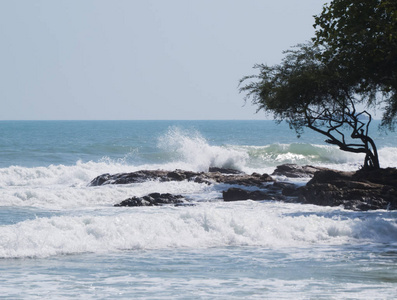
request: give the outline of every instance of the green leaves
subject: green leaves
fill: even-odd
[[[396,117],[396,112],[392,108],[395,104],[396,99],[393,95],[397,94],[397,0],[370,0],[358,1],[334,0],[329,5],[324,7],[322,13],[315,17],[316,36],[312,39],[316,45],[322,47],[323,51],[319,57],[323,63],[333,66],[356,90],[361,95],[362,99],[366,98],[370,104],[376,100],[373,95],[379,92],[384,95],[382,99],[386,107],[385,113],[383,117],[384,124],[392,125]]]

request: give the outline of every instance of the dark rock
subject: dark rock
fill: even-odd
[[[171,180],[180,181],[186,180],[188,177],[187,178],[186,174],[180,172],[175,171],[167,173],[167,177]]]
[[[140,183],[152,180],[167,181],[180,181],[185,180],[197,175],[199,173],[190,172],[186,171],[176,170],[172,172],[161,170],[141,170],[136,172],[126,173],[120,173],[111,175],[107,174],[101,175],[92,180],[90,183],[91,186],[94,186],[110,184],[121,184]]]
[[[96,186],[110,184],[121,184],[140,183],[152,180],[158,180],[162,182],[171,181],[181,181],[185,180],[192,181],[199,183],[205,183],[210,184],[219,183],[239,185],[250,186],[263,186],[273,181],[272,177],[267,174],[259,174],[255,173],[250,175],[244,173],[232,174],[225,174],[218,171],[214,172],[199,172],[201,173],[179,170],[172,171],[154,170],[142,170],[137,172],[125,173],[120,173],[112,175],[108,174],[104,174],[97,177],[91,181],[90,186]]]
[[[99,176],[92,180],[90,183],[91,186],[99,186],[104,184],[108,181],[110,180],[111,175],[108,173],[107,173]]]
[[[125,200],[118,204],[114,205],[114,206],[118,207],[123,206],[159,206],[163,205],[170,204],[178,205],[186,203],[186,201],[183,196],[179,195],[174,195],[167,193],[163,194],[157,193],[151,193],[151,194],[141,197],[133,197]]]
[[[371,170],[367,171],[365,170],[360,170],[354,173],[353,177],[357,180],[361,181],[365,181],[386,185],[397,187],[397,169],[395,168],[387,168],[385,169]]]
[[[269,182],[273,182],[274,181],[272,177],[267,174],[263,174],[261,175],[257,173],[253,173],[252,175],[244,174],[240,175],[228,176],[224,176],[216,177],[214,178],[217,183],[221,183],[233,185],[252,186],[262,187],[267,186]]]
[[[292,178],[302,178],[309,177],[307,178],[313,177],[314,174],[319,171],[324,170],[329,170],[326,168],[316,167],[308,165],[304,166],[300,166],[295,164],[284,164],[279,166],[278,166],[272,174],[273,175],[280,176],[284,176]]]
[[[274,182],[273,187],[278,189],[281,190],[282,195],[290,197],[297,197],[299,194],[298,190],[298,186],[294,184],[285,182]]]
[[[253,200],[284,200],[284,197],[282,195],[273,193],[266,191],[257,190],[251,191],[246,190],[238,188],[230,188],[226,191],[223,191],[223,197],[224,201],[228,202],[230,201]]]
[[[371,171],[344,172],[332,170],[325,170],[316,173],[306,186],[299,188],[299,202],[325,206],[342,206],[348,209],[357,210],[392,209],[397,209],[397,170],[389,168]]]
[[[211,167],[210,166],[209,171],[210,173],[217,172],[224,174],[244,174],[244,172],[238,170],[227,168]]]

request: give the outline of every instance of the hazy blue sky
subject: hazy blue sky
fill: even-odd
[[[264,114],[255,114],[255,108],[248,104],[244,106],[243,95],[238,93],[238,82],[241,77],[255,73],[252,68],[255,63],[277,64],[282,57],[282,51],[298,43],[308,41],[313,35],[313,15],[319,14],[325,1],[319,0],[195,0],[144,0],[138,1],[128,0],[57,0],[0,0],[0,120],[39,119],[49,120],[64,119],[230,119],[262,119]]]

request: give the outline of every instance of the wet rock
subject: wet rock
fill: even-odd
[[[217,173],[212,173],[215,175],[210,176],[212,180],[216,182],[217,183],[221,183],[233,185],[251,186],[255,186],[260,187],[267,186],[269,182],[273,182],[274,181],[272,177],[267,174],[262,174],[254,173],[250,175],[246,174],[236,175],[231,175],[227,176]]]
[[[277,166],[275,170],[272,174],[273,175],[280,176],[284,176],[292,178],[303,178],[307,177],[309,178],[313,177],[316,172],[324,170],[328,170],[327,168],[317,167],[312,166],[308,165],[304,166],[300,166],[295,164],[282,164],[284,165]]]
[[[173,171],[155,170],[141,170],[136,172],[124,173],[119,173],[111,175],[109,174],[104,174],[99,176],[95,178],[90,182],[90,186],[96,186],[110,184],[123,184],[140,183],[153,180],[166,181],[180,181],[190,179],[199,173],[177,170]]]
[[[244,174],[244,172],[238,170],[227,168],[211,167],[210,166],[209,171],[210,173],[217,172],[224,174]]]
[[[92,186],[99,186],[105,184],[109,181],[112,175],[111,175],[108,173],[104,174],[103,174],[95,178],[91,181],[89,185]]]
[[[90,183],[91,186],[97,186],[111,184],[123,184],[140,183],[152,180],[157,180],[162,182],[171,181],[181,181],[185,180],[209,184],[219,183],[239,185],[250,186],[262,186],[273,181],[273,178],[267,174],[262,174],[254,173],[250,175],[243,173],[233,174],[229,174],[222,173],[213,169],[212,172],[195,172],[179,170],[170,171],[158,170],[144,170],[128,173],[120,173],[111,175],[109,174],[103,174],[93,179]]]
[[[273,187],[279,190],[281,190],[282,195],[289,197],[298,197],[299,193],[298,186],[295,184],[284,182],[274,182]]]
[[[251,191],[239,188],[229,188],[228,190],[224,191],[223,192],[223,197],[224,201],[228,202],[232,201],[253,200],[285,200],[285,197],[278,193],[273,192],[270,190],[264,191],[266,190],[257,190]]]
[[[265,193],[261,191],[249,191],[238,188],[230,188],[226,191],[223,191],[223,197],[224,201],[232,201],[249,200],[247,199],[256,200],[264,200],[266,197],[266,193]]]
[[[179,205],[187,203],[187,202],[183,196],[179,195],[174,195],[167,193],[162,194],[158,193],[151,193],[151,194],[141,197],[133,197],[125,200],[118,204],[113,205],[117,207],[126,206],[134,207],[139,206],[158,206],[170,204]]]

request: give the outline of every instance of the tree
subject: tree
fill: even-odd
[[[260,70],[260,75],[247,76],[242,79],[241,83],[251,79],[255,79],[244,86],[239,90],[247,93],[247,98],[251,98],[253,104],[257,105],[258,109],[273,113],[275,119],[279,121],[286,120],[290,127],[295,130],[299,137],[305,126],[327,136],[326,142],[338,146],[342,150],[357,153],[365,153],[364,168],[379,168],[379,163],[376,145],[368,135],[368,128],[372,118],[367,111],[357,112],[355,106],[360,101],[355,96],[355,89],[349,85],[333,70],[321,62],[318,58],[320,52],[319,48],[311,44],[298,45],[295,49],[286,52],[286,56],[280,65],[268,66],[263,64],[254,66]],[[346,136],[346,130],[350,130],[350,140]]]
[[[324,7],[322,13],[315,17],[316,34],[313,40],[315,44],[322,47],[321,61],[338,69],[340,73],[344,74],[345,80],[349,80],[350,84],[355,86],[361,97],[365,97],[368,104],[375,104],[379,98],[379,93],[381,93],[384,111],[382,124],[391,129],[395,123],[397,112],[397,0],[366,0],[362,1],[334,0],[329,5]]]
[[[263,64],[254,66],[259,70],[259,75],[247,76],[240,81],[240,91],[247,93],[246,98],[260,109],[272,114],[277,121],[285,120],[300,136],[305,126],[327,136],[326,142],[337,145],[344,151],[359,153],[366,153],[363,168],[380,168],[375,142],[367,135],[371,116],[366,110],[360,111],[355,110],[358,104],[366,106],[379,106],[384,111],[382,125],[392,130],[397,114],[397,0],[367,0],[361,1],[333,0],[315,19],[316,34],[311,43],[299,45],[285,52],[286,56],[279,65],[271,66]],[[350,130],[349,137],[345,130]]]

